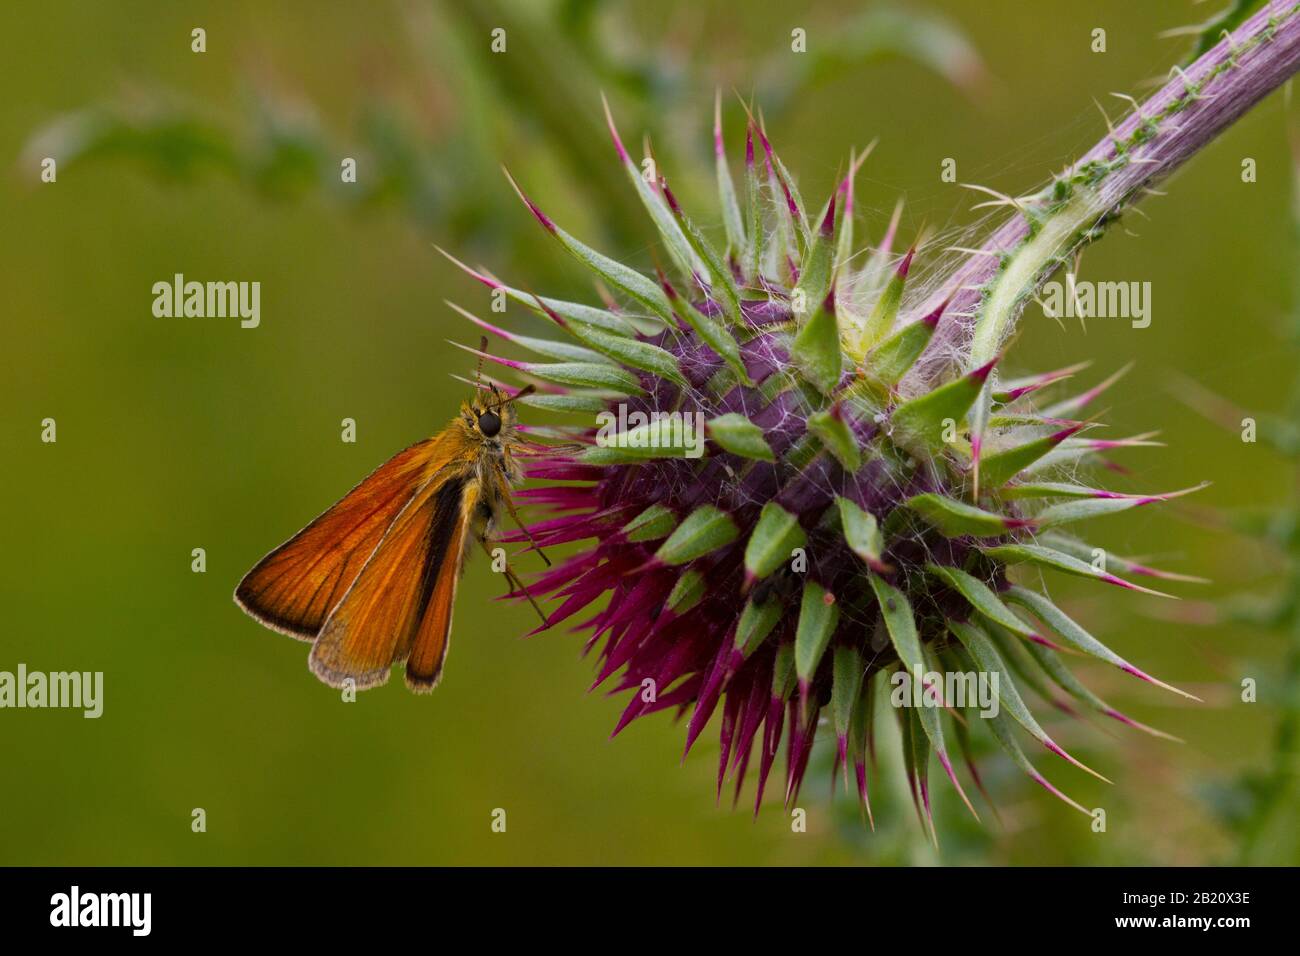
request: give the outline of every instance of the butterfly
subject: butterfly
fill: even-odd
[[[462,404],[460,412],[441,432],[396,454],[292,538],[262,559],[240,582],[233,598],[244,611],[269,628],[312,643],[308,666],[317,677],[329,686],[362,689],[385,684],[395,663],[405,662],[405,682],[412,691],[426,694],[438,684],[447,653],[457,587],[467,555],[476,542],[492,556],[488,536],[505,510],[528,535],[511,502],[511,487],[523,480],[515,400],[533,391],[530,385],[508,398],[494,384]],[[546,617],[506,561],[503,570],[514,592],[526,595],[545,623]]]

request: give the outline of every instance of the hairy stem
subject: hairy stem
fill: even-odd
[[[959,345],[967,350],[971,368],[990,360],[1011,331],[1025,304],[1056,269],[1077,250],[1094,239],[1152,184],[1166,177],[1300,69],[1300,1],[1272,0],[1188,67],[1171,71],[1171,79],[1039,195],[1017,201],[1018,213],[985,242],[980,253],[959,267],[919,310],[923,315],[951,297],[950,311],[966,320],[946,324],[946,346]],[[938,347],[929,354],[938,357],[947,350]]]

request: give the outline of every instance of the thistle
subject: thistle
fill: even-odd
[[[1143,152],[1164,149],[1162,120],[1198,105],[1204,89],[1183,78],[1186,93],[1163,115],[1145,118],[1132,144],[1115,137],[1108,158],[1068,171],[1039,196],[1013,202],[1024,221],[995,234],[994,269],[977,256],[945,286],[914,288],[923,249],[896,255],[897,214],[878,244],[856,255],[853,177],[865,156],[852,156],[847,173],[820,207],[809,207],[757,119],[748,119],[739,189],[726,156],[717,108],[714,135],[722,236],[710,236],[683,208],[651,156],[633,160],[605,108],[615,152],[660,238],[663,260],[653,277],[599,253],[569,233],[510,181],[543,229],[590,272],[604,295],[600,306],[539,297],[458,262],[474,279],[551,321],[565,338],[528,338],[465,315],[538,360],[486,356],[538,387],[522,404],[586,418],[581,425],[532,429],[537,436],[568,440],[528,473],[538,483],[518,495],[551,514],[529,529],[539,545],[585,544],[529,587],[559,603],[542,629],[575,622],[598,659],[596,683],[629,696],[615,735],[638,717],[670,708],[686,716],[687,752],[712,720],[720,737],[717,787],[755,777],[755,813],[784,748],[783,796],[788,805],[797,795],[821,724],[835,737],[835,768],[853,780],[867,820],[874,727],[894,675],[906,671],[934,701],[943,673],[974,672],[996,678],[997,707],[987,714],[968,704],[895,708],[912,799],[932,833],[930,770],[935,764],[974,815],[957,763],[983,791],[968,741],[986,731],[1028,777],[1085,815],[1030,759],[1035,748],[1100,778],[1048,735],[1021,693],[1028,686],[1069,713],[1090,710],[1150,735],[1169,736],[1128,717],[1086,687],[1066,666],[1066,656],[1094,657],[1156,687],[1192,698],[1112,651],[1031,583],[1040,568],[1146,594],[1163,593],[1141,584],[1197,580],[1094,550],[1078,533],[1085,522],[1187,493],[1128,494],[1104,490],[1080,475],[1114,450],[1152,445],[1151,435],[1101,439],[1088,408],[1117,375],[1075,394],[1046,399],[1084,369],[1083,364],[1016,379],[1003,375],[1001,348],[1022,303],[1065,257],[1096,236],[1130,196],[1177,162],[1131,176]],[[615,412],[625,430],[597,435],[590,417]],[[1206,85],[1251,57],[1234,47],[1230,64],[1202,75]],[[688,422],[703,422],[704,455],[693,458]]]

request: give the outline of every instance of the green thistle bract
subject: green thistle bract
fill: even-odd
[[[928,818],[931,757],[970,807],[954,767],[954,742],[980,785],[967,748],[967,730],[983,723],[1016,764],[1043,787],[1085,813],[1035,769],[1017,739],[1016,726],[1058,757],[1083,767],[1047,734],[1024,703],[1011,674],[1029,674],[1036,686],[1055,685],[1082,705],[1143,731],[1164,736],[1116,711],[1073,677],[1058,651],[1083,652],[1178,694],[1108,649],[1039,592],[1012,583],[1014,565],[1034,565],[1146,592],[1126,577],[1180,578],[1111,556],[1104,569],[1073,533],[1077,522],[1170,497],[1110,493],[1060,475],[1108,450],[1144,440],[1097,440],[1077,416],[1105,385],[1037,411],[1033,401],[1082,366],[999,383],[995,360],[964,370],[956,360],[917,364],[946,315],[944,306],[911,319],[905,294],[913,251],[895,261],[891,249],[895,225],[865,259],[852,258],[855,159],[823,208],[811,215],[759,124],[751,119],[746,138],[743,194],[735,188],[716,121],[717,175],[726,243],[716,244],[688,217],[661,176],[648,181],[609,125],[619,157],[661,237],[675,276],[649,277],[580,243],[515,187],[540,224],[618,300],[599,307],[534,297],[465,266],[471,276],[552,320],[571,340],[531,339],[475,322],[542,357],[536,362],[493,358],[540,387],[524,404],[586,416],[618,409],[636,426],[599,443],[588,425],[536,433],[578,439],[580,451],[558,449],[529,470],[539,483],[518,495],[554,513],[530,529],[539,545],[595,541],[539,579],[534,591],[559,600],[548,626],[572,619],[607,594],[607,604],[583,624],[600,659],[597,686],[612,677],[631,698],[615,733],[639,716],[667,708],[689,710],[687,749],[720,710],[719,788],[733,775],[736,795],[757,753],[757,810],[783,735],[788,742],[784,797],[793,801],[806,770],[820,716],[827,715],[837,741],[837,768],[852,766],[861,800],[869,814],[867,758],[877,695],[888,694],[891,674],[963,671],[997,675],[997,713],[983,718],[976,708],[897,707],[911,792]],[[689,433],[654,414],[700,415],[706,440],[703,458],[686,457]]]

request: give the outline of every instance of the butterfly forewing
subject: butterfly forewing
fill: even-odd
[[[446,648],[450,611],[466,539],[466,512],[462,505],[467,485],[466,468],[449,465],[403,509],[338,605],[332,610],[316,639],[309,659],[313,672],[326,683],[337,687],[350,677],[358,690],[386,682],[391,666],[413,654],[421,664],[420,674],[407,682],[418,689],[431,689],[437,678]]]
[[[287,542],[267,555],[240,583],[234,597],[245,610],[267,626],[306,640],[314,639],[328,615],[347,590],[400,511],[429,480],[442,457],[438,453],[439,436],[408,447],[375,470],[343,498]]]

